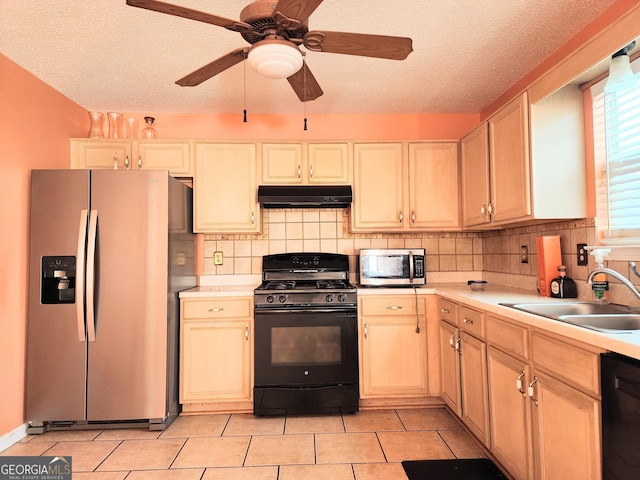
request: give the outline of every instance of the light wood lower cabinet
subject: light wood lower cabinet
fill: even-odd
[[[454,325],[441,319],[439,327],[440,353],[440,358],[442,385],[442,397],[445,402],[458,416],[462,416],[460,397],[460,390],[461,384],[460,379],[459,340],[459,329]]]
[[[461,401],[462,419],[468,427],[485,445],[489,446],[489,412],[487,384],[486,344],[482,341],[463,331],[460,334],[460,367],[461,389]]]
[[[533,478],[532,430],[531,409],[531,403],[527,395],[528,382],[531,378],[529,364],[504,353],[494,347],[489,347],[487,351],[488,383],[488,389],[490,400],[489,408],[490,426],[491,450],[498,460],[516,480]]]
[[[253,321],[253,297],[221,297],[202,299],[181,299],[180,352],[180,401],[185,411],[212,410],[220,409],[233,410],[247,410],[251,409],[252,393]]]
[[[534,479],[545,480],[564,478],[593,480],[601,478],[601,425],[599,371],[599,349],[523,325],[516,321],[483,314],[472,309],[441,299],[440,309],[449,311],[456,308],[458,325],[441,313],[440,326],[440,339],[443,399],[516,480]],[[458,334],[460,358],[456,349]]]
[[[428,394],[426,320],[425,299],[411,295],[376,296],[360,297],[360,389],[362,398],[419,396]]]

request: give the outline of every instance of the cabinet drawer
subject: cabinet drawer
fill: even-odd
[[[600,396],[599,365],[599,357],[598,353],[586,350],[561,340],[543,335],[533,331],[532,338],[532,361],[536,368],[546,372],[567,383],[596,395]]]
[[[417,297],[413,295],[389,295],[387,296],[373,296],[361,297],[360,302],[360,313],[362,316],[391,315],[398,316],[417,315],[415,314],[425,315],[425,302],[424,298]]]
[[[457,311],[458,324],[460,328],[469,332],[477,336],[484,337],[485,332],[484,323],[484,313],[462,306],[458,306]]]
[[[251,317],[253,313],[253,304],[252,297],[239,297],[235,298],[224,298],[217,299],[213,298],[201,299],[191,299],[183,301],[183,310],[182,314],[183,318],[204,318],[208,319],[217,318],[244,318]]]
[[[487,341],[510,353],[526,359],[529,359],[529,332],[527,328],[491,316],[487,316],[485,320],[486,337]]]
[[[439,298],[438,303],[438,311],[439,319],[444,320],[451,324],[457,324],[456,313],[456,304],[443,298]]]

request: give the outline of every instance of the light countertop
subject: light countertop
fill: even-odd
[[[542,297],[534,292],[489,284],[484,292],[472,292],[465,283],[441,283],[412,288],[380,288],[362,287],[358,288],[358,295],[403,295],[415,293],[419,295],[439,295],[452,301],[462,303],[470,307],[520,322],[524,324],[557,334],[607,350],[619,353],[640,360],[640,330],[629,333],[604,333],[531,314],[500,305],[502,303],[563,302],[567,300]],[[181,292],[179,298],[202,298],[222,296],[251,296],[258,283],[251,285],[201,286]]]

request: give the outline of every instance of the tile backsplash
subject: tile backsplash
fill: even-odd
[[[347,209],[265,209],[263,213],[263,233],[259,235],[206,235],[204,241],[203,275],[261,274],[262,255],[287,252],[317,252],[338,253],[350,255],[350,272],[355,275],[357,254],[361,248],[425,248],[427,255],[427,272],[477,272],[479,277],[484,268],[483,241],[480,233],[397,233],[355,234],[349,232],[349,217]],[[223,265],[214,265],[214,252],[223,252]]]
[[[256,235],[204,235],[203,276],[234,275],[261,275],[262,255],[287,252],[322,252],[347,254],[350,258],[350,270],[355,279],[358,250],[365,248],[425,248],[427,256],[427,282],[463,281],[470,278],[487,280],[492,284],[510,286],[536,291],[537,285],[537,264],[536,237],[543,235],[560,235],[563,262],[567,267],[567,275],[577,281],[580,299],[592,299],[592,293],[586,281],[589,272],[594,268],[593,259],[589,257],[589,266],[577,266],[577,243],[596,244],[595,219],[581,219],[524,226],[481,232],[382,233],[356,234],[349,231],[349,214],[347,209],[265,209],[263,213],[263,233]],[[625,288],[613,281],[609,300],[621,303],[633,303]],[[628,264],[622,262],[609,262],[609,266],[629,276]],[[214,265],[214,252],[223,252],[223,265]],[[521,263],[521,249],[524,245],[528,249],[528,262]],[[637,284],[639,279],[631,278]]]

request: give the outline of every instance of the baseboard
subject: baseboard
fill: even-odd
[[[0,437],[0,453],[13,445],[22,439],[26,437],[26,431],[27,425],[23,424],[13,430],[5,434]]]

